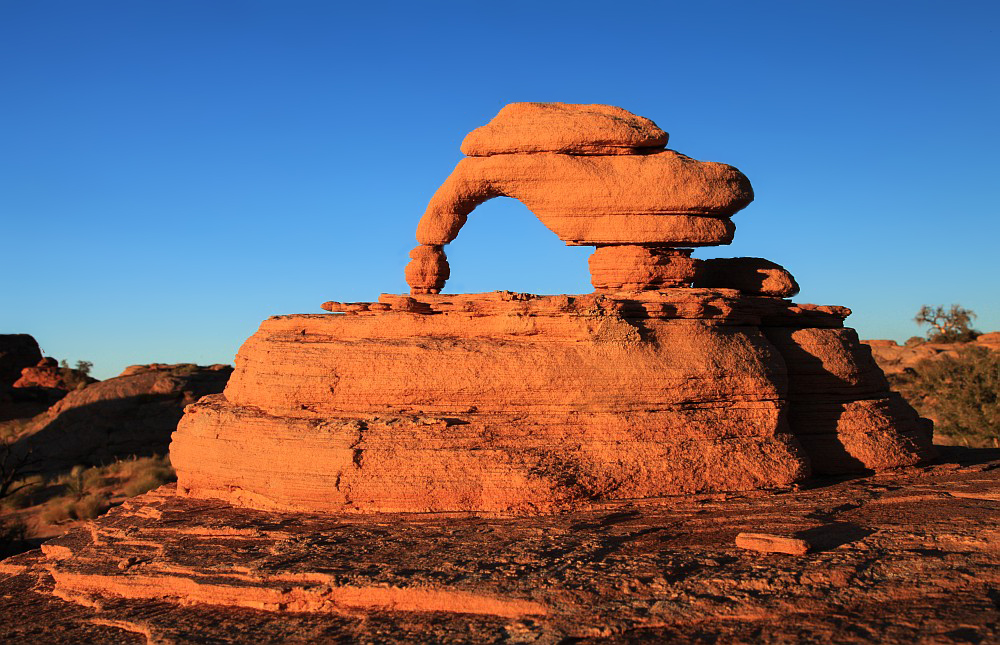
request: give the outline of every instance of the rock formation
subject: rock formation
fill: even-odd
[[[864,343],[870,346],[872,354],[880,369],[888,376],[895,376],[916,368],[921,361],[938,359],[947,356],[955,356],[964,347],[977,347],[1000,351],[1000,332],[983,333],[971,342],[938,343],[921,341],[900,345],[892,340],[865,340]]]
[[[227,390],[189,407],[170,445],[180,494],[257,508],[331,512],[436,511],[523,514],[586,506],[608,500],[786,486],[809,476],[888,469],[917,463],[932,455],[930,425],[894,394],[866,348],[842,322],[851,311],[843,307],[798,305],[784,299],[799,290],[790,272],[760,257],[701,261],[691,257],[693,247],[729,243],[735,230],[731,217],[754,198],[748,179],[730,165],[697,161],[665,148],[668,136],[649,120],[610,106],[512,104],[463,142],[464,158],[432,198],[417,228],[418,243],[405,272],[410,295],[383,295],[375,303],[324,303],[330,314],[273,316],[241,347]],[[549,296],[510,293],[441,295],[450,272],[443,247],[455,239],[473,208],[496,195],[518,198],[567,244],[597,246],[590,263],[594,294]]]
[[[98,381],[80,370],[66,367],[60,367],[57,361],[50,357],[44,357],[36,365],[24,368],[21,372],[21,376],[12,386],[16,388],[31,388],[36,387],[67,391],[74,390]]]
[[[128,367],[121,376],[105,380],[71,392],[42,414],[33,419],[13,445],[16,451],[31,451],[34,462],[45,472],[63,472],[77,465],[99,465],[130,456],[166,455],[170,437],[183,413],[184,406],[194,402],[204,395],[221,392],[232,370],[227,364],[202,367],[194,365],[154,365]]]
[[[698,261],[693,246],[728,242],[734,229],[730,217],[752,199],[749,182],[733,167],[694,161],[664,148],[668,136],[650,121],[610,106],[514,103],[462,144],[467,157],[430,201],[405,273],[411,292],[362,303],[324,302],[325,314],[273,316],[244,343],[225,391],[187,406],[169,449],[179,481],[122,504],[103,518],[0,565],[0,640],[42,641],[22,617],[38,613],[46,641],[236,642],[637,642],[642,640],[692,642],[983,642],[996,639],[998,452],[951,454],[952,463],[914,468],[933,454],[930,425],[891,391],[869,350],[843,322],[850,309],[790,302],[798,287],[790,272],[760,257]],[[450,272],[444,252],[475,205],[497,194],[519,197],[566,243],[596,245],[590,264],[594,294],[441,294]],[[813,473],[870,475],[801,489],[796,485]],[[143,371],[100,384],[158,376]]]

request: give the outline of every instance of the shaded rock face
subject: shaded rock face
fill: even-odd
[[[76,465],[99,465],[124,457],[166,454],[170,436],[182,415],[184,406],[195,402],[202,396],[222,391],[233,368],[226,365],[203,367],[192,365],[160,366],[129,368],[127,375],[109,379],[69,393],[61,400],[33,421],[15,443],[15,450],[32,452],[33,459],[45,470],[60,471]]]
[[[43,357],[36,340],[28,334],[0,334],[0,387],[11,385],[20,378],[22,369],[36,365]]]
[[[754,198],[748,179],[730,165],[700,162],[664,148],[667,136],[649,120],[610,106],[514,103],[464,142],[466,157],[434,195],[417,228],[418,245],[405,272],[410,295],[383,295],[377,303],[324,303],[328,315],[273,316],[242,347],[226,391],[189,407],[170,444],[180,494],[257,508],[331,512],[468,512],[516,515],[584,508],[613,499],[639,499],[711,491],[739,491],[786,486],[815,474],[840,474],[911,466],[932,456],[931,426],[894,393],[853,330],[842,327],[847,308],[794,304],[784,299],[799,288],[789,271],[762,258],[692,259],[689,246],[728,243],[734,214]],[[478,204],[497,195],[516,197],[567,243],[598,246],[589,263],[595,294],[551,296],[524,294],[440,294],[451,272],[443,251]]]

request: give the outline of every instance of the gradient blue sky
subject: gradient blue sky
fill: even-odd
[[[127,364],[151,362],[228,362],[265,316],[316,311],[323,300],[374,300],[380,292],[404,292],[403,270],[418,220],[430,196],[459,160],[462,137],[511,101],[607,102],[651,118],[671,134],[670,146],[698,159],[731,162],[751,178],[757,201],[735,217],[738,229],[733,245],[695,252],[698,257],[754,255],[785,264],[803,285],[798,301],[848,305],[861,336],[903,339],[920,332],[911,319],[920,305],[960,303],[977,311],[980,330],[1000,329],[998,226],[999,3],[992,2],[371,2],[215,0],[0,0],[0,206],[4,275],[0,289],[0,333],[31,332],[50,356],[94,361],[97,377],[115,376]],[[587,249],[565,247],[519,203],[501,198],[479,208],[448,251],[453,277],[446,291],[588,292]]]

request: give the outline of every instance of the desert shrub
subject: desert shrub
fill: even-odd
[[[71,368],[65,359],[60,362],[60,372],[63,381],[69,390],[81,389],[87,386],[92,380],[89,376],[93,363],[89,361],[77,361],[75,368]]]
[[[45,483],[44,478],[40,475],[31,475],[15,482],[16,486],[16,490],[0,501],[3,507],[14,509],[21,509],[32,505],[33,493],[43,487]]]
[[[69,475],[63,478],[62,483],[65,484],[69,493],[79,498],[83,497],[87,490],[85,474],[88,469],[82,465],[76,465],[71,470]]]
[[[92,519],[107,511],[110,506],[108,498],[101,494],[89,494],[73,503],[70,507],[70,518],[82,520]]]
[[[972,310],[964,308],[957,304],[953,304],[949,309],[939,306],[933,307],[926,305],[921,307],[914,319],[918,325],[929,325],[927,334],[929,341],[938,343],[963,342],[974,340],[981,333],[971,327],[971,322],[977,316]]]
[[[921,361],[910,374],[903,376],[895,386],[914,406],[921,414],[934,420],[937,433],[969,446],[1000,446],[1000,402],[997,397],[1000,392],[1000,353],[979,347],[963,347],[954,355],[945,355]]]
[[[55,499],[46,504],[44,508],[38,516],[41,522],[51,525],[60,523],[71,519],[71,508],[75,502],[74,498],[64,497]]]
[[[128,480],[123,487],[123,493],[129,497],[135,496],[156,488],[175,479],[175,473],[167,457],[154,456],[150,458],[142,458],[128,462],[128,467],[122,471]]]

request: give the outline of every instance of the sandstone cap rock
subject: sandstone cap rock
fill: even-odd
[[[506,105],[489,123],[468,133],[461,146],[462,152],[468,156],[487,156],[499,154],[550,152],[593,155],[632,154],[639,149],[663,149],[669,136],[652,121],[615,106],[556,103],[521,102]]]

